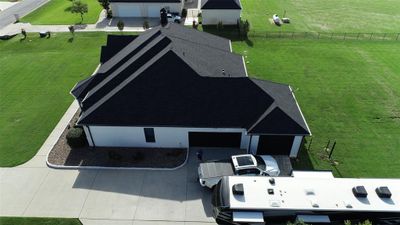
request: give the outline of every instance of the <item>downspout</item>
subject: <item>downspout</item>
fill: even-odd
[[[86,126],[89,132],[89,135],[93,144],[93,148],[97,147],[96,146],[94,140],[92,136],[91,131],[89,126]]]
[[[247,153],[251,153],[251,148],[252,136],[254,135],[250,135],[250,137],[248,149]]]

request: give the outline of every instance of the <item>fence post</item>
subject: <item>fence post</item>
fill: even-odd
[[[281,38],[281,31],[279,31],[279,38]]]
[[[318,39],[320,39],[320,33],[318,31]]]
[[[333,151],[336,145],[336,140],[335,140],[329,155],[329,158],[330,160],[333,153]]]
[[[292,32],[292,40],[294,37],[294,32]]]
[[[372,40],[373,33],[371,33],[370,40]]]
[[[304,38],[308,37],[307,36],[307,32],[304,33]]]
[[[360,33],[358,33],[357,37],[357,41],[359,39]]]
[[[265,37],[268,38],[268,32],[267,30],[266,35]]]
[[[383,41],[384,39],[385,41],[386,35],[386,33],[384,33]]]
[[[331,41],[333,37],[333,31],[331,34],[331,39],[330,37]]]
[[[348,33],[344,33],[343,41],[344,39],[345,41],[346,35]]]
[[[398,33],[396,38],[396,42],[397,41],[400,35],[400,33]]]

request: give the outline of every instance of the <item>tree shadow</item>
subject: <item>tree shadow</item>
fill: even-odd
[[[70,37],[68,40],[69,43],[72,43],[74,41],[74,37]]]
[[[66,12],[71,12],[72,6],[70,6],[66,8],[63,10]]]

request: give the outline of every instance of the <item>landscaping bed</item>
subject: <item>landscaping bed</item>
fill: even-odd
[[[149,168],[175,168],[185,163],[187,151],[186,149],[172,148],[137,148],[115,147],[90,147],[86,144],[84,147],[72,148],[67,144],[67,134],[70,129],[72,129],[79,116],[80,111],[78,111],[74,116],[69,125],[65,130],[49,154],[48,159],[48,163],[58,166],[88,166],[111,167],[126,167]]]

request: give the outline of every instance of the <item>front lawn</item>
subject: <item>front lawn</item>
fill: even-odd
[[[328,41],[272,39],[253,39],[246,42],[233,42],[233,48],[235,52],[245,55],[249,75],[256,77],[290,84],[295,92],[297,99],[310,126],[313,136],[311,150],[308,154],[314,169],[333,169],[336,176],[353,177],[400,177],[400,137],[400,63],[400,46],[398,42],[384,41]],[[320,158],[323,149],[329,140],[338,140],[333,156],[340,164],[335,168]]]
[[[39,218],[19,217],[0,217],[0,224],[3,225],[82,225],[82,223],[78,220],[80,219],[59,218]]]
[[[17,37],[7,41],[0,41],[0,63],[1,67],[0,76],[0,166],[14,166],[25,162],[34,156],[38,150],[73,100],[69,92],[76,82],[90,75],[96,67],[99,61],[100,46],[105,43],[107,33],[102,32],[94,33],[84,33],[75,33],[75,39],[72,43],[67,40],[72,36],[68,33],[54,33],[50,39],[40,39],[37,34],[29,34],[28,40],[22,41]]]
[[[253,29],[259,32],[272,31],[290,31],[313,32],[381,32],[392,32],[397,33],[400,29],[400,23],[395,21],[400,21],[400,1],[396,0],[387,0],[383,1],[369,0],[280,0],[241,0],[243,8],[242,17],[249,20]],[[291,24],[279,27],[271,24],[268,20],[274,14],[278,14],[281,18],[284,14],[286,10],[286,17],[291,18]]]
[[[36,25],[68,25],[80,23],[81,19],[79,14],[72,14],[69,10],[72,4],[72,2],[68,0],[50,0],[50,1],[38,9],[29,14],[21,19],[21,22],[27,22]],[[83,24],[92,24],[97,22],[100,13],[102,8],[97,0],[83,0],[81,1],[88,4],[88,13],[84,14],[83,18]]]

